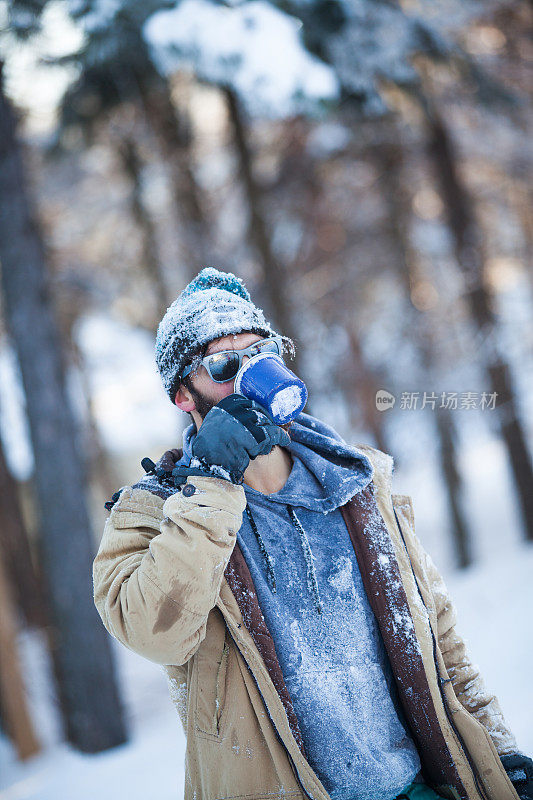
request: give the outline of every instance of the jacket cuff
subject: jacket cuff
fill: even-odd
[[[245,493],[242,485],[235,485],[221,478],[202,476],[190,476],[181,490],[168,497],[163,506],[163,514],[172,518],[176,514],[195,506],[202,506],[241,515],[247,504]],[[189,487],[194,487],[194,493]]]

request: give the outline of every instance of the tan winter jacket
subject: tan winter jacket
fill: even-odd
[[[144,489],[125,487],[111,511],[94,565],[95,602],[107,630],[127,647],[166,668],[172,698],[187,734],[185,800],[272,800],[278,798],[326,800],[330,797],[308,762],[296,718],[277,658],[274,643],[260,610],[251,577],[236,540],[246,502],[243,488],[217,478],[191,477],[188,489],[165,498]],[[415,535],[412,502],[408,496],[391,495],[392,457],[368,446],[357,445],[374,464],[373,482],[342,508],[368,596],[384,640],[410,731],[419,751],[425,781],[443,797],[467,800],[519,800],[498,756],[517,750],[516,743],[504,720],[497,699],[486,691],[481,677],[468,658],[463,641],[455,629],[456,611],[439,572]]]

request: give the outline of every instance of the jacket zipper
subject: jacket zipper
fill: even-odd
[[[481,783],[477,769],[470,756],[466,747],[463,739],[454,722],[451,714],[449,710],[448,702],[444,692],[443,685],[445,681],[440,675],[438,663],[436,655],[436,639],[431,625],[429,622],[429,613],[424,601],[413,566],[411,559],[397,515],[396,510],[393,505],[393,510],[398,528],[408,557],[415,582],[420,599],[428,615],[428,621],[432,639],[434,663],[437,675],[439,690],[447,718],[459,741],[464,754],[469,764],[474,780],[477,789],[483,800],[489,800]]]
[[[276,726],[273,720],[264,697],[257,680],[251,668],[238,645],[236,640],[228,626],[226,627],[239,652],[241,653],[258,691],[263,701],[264,706],[277,738],[285,750],[287,754],[293,772],[305,796],[311,800],[316,800],[307,790],[303,784],[295,763]]]

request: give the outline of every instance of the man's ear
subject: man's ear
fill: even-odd
[[[187,388],[181,384],[180,384],[174,400],[176,406],[181,410],[185,412],[189,413],[196,409],[195,403],[191,394]]]

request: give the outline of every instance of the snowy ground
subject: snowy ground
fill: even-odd
[[[183,795],[183,768],[184,738],[179,720],[168,697],[164,675],[158,667],[117,645],[116,649],[131,729],[131,743],[110,752],[94,756],[83,756],[70,749],[59,738],[53,698],[46,697],[48,683],[39,642],[25,639],[22,643],[25,660],[33,681],[29,689],[45,748],[43,753],[25,764],[18,763],[8,743],[0,738],[0,800],[122,800],[145,800],[148,796],[161,800],[175,800]],[[479,665],[487,685],[498,697],[509,724],[516,735],[519,747],[526,753],[533,753],[531,666],[533,659],[533,637],[531,633],[531,614],[533,610],[533,545],[515,544],[505,555],[482,566],[446,577],[459,613],[459,630],[467,640],[472,659]]]
[[[34,678],[28,689],[44,748],[43,753],[23,764],[16,761],[11,747],[0,736],[0,800],[106,800],[145,800],[149,798],[172,800],[183,796],[183,757],[185,742],[181,724],[168,695],[166,680],[162,669],[131,652],[114,642],[131,735],[130,744],[93,756],[79,754],[62,741],[59,733],[55,699],[50,696],[47,665],[39,642],[33,637],[22,641],[21,648],[28,672]]]

